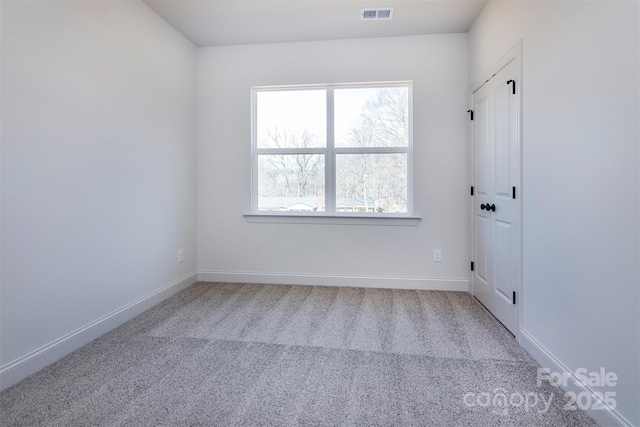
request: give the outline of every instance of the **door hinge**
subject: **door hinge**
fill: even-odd
[[[512,198],[515,199],[516,199],[516,188],[514,185],[512,188]]]
[[[474,114],[473,110],[467,110],[468,113],[470,113],[470,120],[472,120],[473,122],[474,118]]]
[[[515,306],[516,302],[516,293],[517,292],[513,291],[513,298],[512,296],[513,300],[513,303]]]
[[[470,188],[470,195],[473,196],[474,194],[474,188],[472,185]]]
[[[471,267],[471,271],[474,271],[474,262],[472,262],[470,263]]]
[[[516,84],[515,80],[508,80],[507,82],[507,86],[508,84],[512,84],[512,94],[516,94]]]

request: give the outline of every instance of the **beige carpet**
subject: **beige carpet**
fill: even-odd
[[[586,426],[595,424],[583,411],[566,411],[564,393],[546,383],[537,386],[537,365],[517,344],[512,335],[469,294],[450,292],[242,284],[198,283],[104,336],[0,394],[0,425],[114,426],[315,425],[479,425],[573,425]],[[503,393],[512,401],[505,403],[495,396]]]

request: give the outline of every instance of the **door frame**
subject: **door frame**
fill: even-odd
[[[517,299],[516,308],[518,324],[515,333],[516,340],[520,344],[525,299],[523,295],[523,203],[524,187],[522,170],[523,160],[523,65],[522,56],[523,44],[522,38],[497,62],[469,87],[468,94],[468,101],[469,109],[473,110],[473,96],[475,92],[512,61],[515,61],[517,70],[517,87],[516,91],[517,101],[517,132],[518,140],[516,146],[517,153],[516,176],[515,186],[517,191],[516,198],[516,219],[518,228],[517,241],[514,246],[516,250],[516,263],[518,270],[518,282],[515,287],[517,291],[516,297]],[[469,187],[474,186],[475,168],[474,121],[469,121]],[[470,195],[468,207],[469,217],[469,256],[470,262],[474,261],[475,234],[473,216],[474,197]],[[473,272],[469,271],[469,292],[475,297],[473,286]]]

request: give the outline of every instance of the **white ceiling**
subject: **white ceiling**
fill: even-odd
[[[143,0],[147,5],[198,46],[215,46],[360,38],[467,32],[488,0],[402,0],[398,1],[374,0],[370,1],[348,0],[343,1],[323,0],[293,0],[283,1],[261,0]],[[389,21],[361,21],[359,11],[363,8],[395,6],[394,18]]]

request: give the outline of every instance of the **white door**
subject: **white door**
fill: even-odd
[[[516,336],[518,327],[517,305],[518,301],[520,256],[518,208],[516,197],[518,197],[518,143],[519,139],[518,120],[518,97],[514,93],[517,89],[517,65],[514,59],[473,94],[473,178],[474,194],[472,198],[473,239],[472,261],[474,262],[472,276],[473,293],[480,302],[493,313],[496,318]]]

